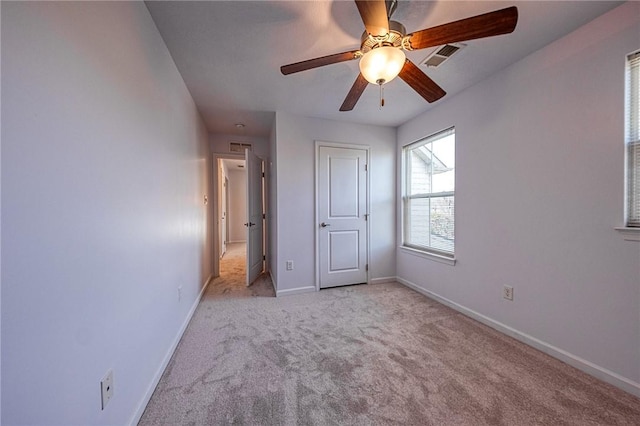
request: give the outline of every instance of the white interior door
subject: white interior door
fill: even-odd
[[[247,176],[247,210],[246,237],[247,245],[246,252],[247,286],[254,282],[263,270],[264,263],[263,258],[264,254],[263,249],[263,214],[262,171],[262,161],[257,156],[247,149],[245,153]]]
[[[318,208],[319,276],[321,288],[367,282],[367,150],[323,146],[318,149],[317,173],[318,177],[318,191],[317,198]]]

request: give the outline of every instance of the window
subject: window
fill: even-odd
[[[403,246],[451,258],[454,256],[454,201],[455,179],[455,132],[452,128],[403,147],[404,184],[403,193]]]
[[[626,108],[627,124],[625,133],[627,165],[626,164],[627,186],[627,221],[626,225],[629,227],[640,227],[640,52],[637,52],[627,57],[627,85]]]

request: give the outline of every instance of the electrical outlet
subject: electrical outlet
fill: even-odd
[[[513,287],[504,285],[506,286],[503,287],[503,298],[510,301],[513,301],[514,294],[514,290]]]
[[[178,294],[178,301],[181,301],[182,293],[182,285],[178,286],[177,290]]]
[[[114,388],[113,371],[109,370],[104,377],[101,382],[101,392],[102,410],[104,410],[106,406],[113,396]]]
[[[286,270],[290,271],[294,269],[294,265],[292,260],[288,260],[290,261],[286,261]]]

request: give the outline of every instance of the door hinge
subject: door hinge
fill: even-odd
[[[262,177],[264,178],[265,177],[265,173],[263,171],[262,173]]]
[[[266,261],[266,255],[263,255],[263,261]]]
[[[367,263],[365,269],[367,271],[369,270],[369,266]]]
[[[368,165],[366,164],[364,165],[365,171],[368,171]]]
[[[263,213],[262,218],[265,219],[266,219],[266,214]]]
[[[368,218],[369,214],[366,214],[364,215],[365,221],[368,221]]]

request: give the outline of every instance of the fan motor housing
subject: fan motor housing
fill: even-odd
[[[402,46],[402,41],[406,34],[406,29],[400,22],[389,20],[389,33],[384,36],[370,36],[365,30],[361,38],[361,46],[360,51],[364,54],[376,47],[383,46],[391,46],[401,48]]]

